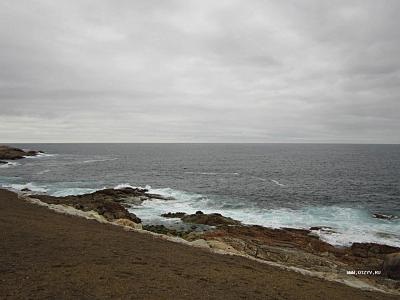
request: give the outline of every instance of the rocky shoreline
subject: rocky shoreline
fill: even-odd
[[[358,280],[359,284],[400,294],[400,248],[372,243],[354,243],[349,247],[336,247],[323,241],[316,235],[316,231],[332,229],[323,227],[314,227],[306,229],[283,228],[279,229],[268,228],[260,226],[243,224],[239,221],[216,213],[206,214],[200,211],[193,214],[188,214],[184,212],[165,212],[160,216],[167,219],[172,218],[181,221],[185,229],[170,228],[157,224],[142,224],[142,220],[132,212],[145,201],[160,200],[172,200],[161,195],[150,193],[147,189],[127,187],[123,188],[108,188],[82,195],[58,197],[42,194],[33,193],[28,189],[24,189],[20,195],[24,199],[34,203],[46,206],[58,212],[94,219],[100,222],[122,226],[127,230],[138,230],[162,235],[190,245],[220,252],[252,258],[262,262],[275,263],[285,267],[294,268],[320,274],[324,274],[323,278],[334,278],[338,281],[351,282]],[[14,160],[43,153],[40,151],[27,151],[6,146],[0,146],[0,160]],[[373,217],[391,219],[388,215],[376,214]]]
[[[356,279],[368,286],[376,287],[377,289],[400,293],[400,248],[371,243],[355,243],[350,247],[335,247],[323,241],[315,234],[315,230],[319,230],[323,228],[297,229],[290,228],[274,229],[260,226],[243,224],[239,221],[217,214],[205,214],[199,211],[194,214],[187,214],[183,212],[166,212],[162,217],[180,219],[183,223],[189,225],[185,231],[168,228],[162,225],[142,225],[140,219],[126,208],[138,207],[144,201],[155,199],[170,200],[160,195],[152,194],[145,189],[127,187],[120,189],[106,189],[87,194],[75,196],[58,197],[34,194],[29,196],[49,205],[61,205],[85,212],[94,212],[102,219],[117,225],[121,225],[127,229],[148,231],[167,236],[180,239],[190,245],[231,254],[249,257],[262,261],[275,263],[288,267],[300,268],[307,271],[322,273],[327,278],[332,277],[350,281]],[[197,226],[207,225],[209,230],[199,231]],[[30,191],[25,191],[24,196],[30,195]],[[356,275],[347,273],[356,270]]]
[[[355,278],[351,279],[328,277],[322,273],[307,271],[299,268],[289,267],[243,255],[233,255],[229,252],[205,247],[204,241],[197,240],[190,242],[178,237],[158,234],[110,222],[93,211],[82,211],[66,205],[56,204],[47,204],[30,196],[0,189],[0,208],[1,240],[6,242],[0,244],[0,264],[1,268],[0,295],[6,299],[266,299],[328,299],[337,300],[346,299],[393,300],[399,297],[393,293],[383,293]]]

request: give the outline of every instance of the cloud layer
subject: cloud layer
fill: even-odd
[[[338,142],[361,143],[400,143],[400,40],[399,1],[311,1],[164,1],[160,0],[132,1],[81,1],[4,1],[0,1],[0,140],[4,142]]]

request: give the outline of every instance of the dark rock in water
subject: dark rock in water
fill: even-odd
[[[46,203],[55,204],[64,204],[72,206],[77,209],[86,211],[93,210],[97,212],[108,220],[111,221],[118,219],[127,219],[137,223],[141,223],[141,220],[134,214],[129,212],[126,207],[130,207],[132,205],[140,205],[144,200],[159,199],[166,200],[166,198],[160,195],[154,194],[148,194],[148,189],[126,187],[121,189],[112,189],[110,188],[101,190],[88,194],[74,196],[56,197],[45,195],[36,195],[35,197]]]
[[[183,212],[177,212],[175,213],[169,212],[164,214],[163,214],[160,216],[167,218],[181,218],[185,216],[187,214]]]
[[[336,233],[336,232],[332,227],[326,226],[314,226],[309,228],[310,231],[321,231],[325,233]]]
[[[183,222],[187,223],[200,224],[209,226],[230,225],[240,225],[241,222],[228,217],[225,217],[218,213],[206,214],[198,210],[195,214],[188,215],[183,212],[179,212],[173,213],[171,212],[160,215],[167,218],[180,218]]]
[[[106,189],[94,192],[95,193],[74,196],[56,197],[45,195],[35,195],[35,198],[37,198],[44,202],[51,204],[63,204],[72,206],[77,209],[85,211],[93,210],[103,216],[110,221],[123,218],[124,219],[128,219],[136,223],[141,223],[141,220],[134,214],[129,212],[120,202],[124,200],[141,203],[142,200],[138,197],[146,192],[136,189],[122,189],[120,190]]]
[[[20,191],[25,192],[30,192],[32,191],[28,188],[24,188]]]
[[[242,223],[238,221],[231,218],[222,216],[222,215],[217,213],[209,214],[200,213],[196,212],[196,214],[188,215],[183,216],[181,219],[183,222],[189,223],[202,224],[211,226],[228,225],[239,225]]]
[[[26,156],[35,156],[40,152],[31,150],[32,151],[25,151],[21,149],[7,146],[0,146],[0,159],[4,159],[11,160],[21,159],[25,157]]]
[[[312,226],[314,227],[310,227],[309,230],[316,230],[316,231],[320,230],[327,231],[327,230],[331,231],[332,229],[331,227],[325,226]]]
[[[382,269],[382,274],[386,276],[391,279],[400,280],[400,252],[396,253],[388,254],[385,258]]]
[[[7,164],[9,163],[5,161],[1,161],[0,159],[0,164]]]
[[[384,219],[389,220],[398,219],[398,217],[393,215],[389,215],[378,213],[374,213],[371,215],[375,218],[380,219]]]

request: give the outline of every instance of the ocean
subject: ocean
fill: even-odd
[[[25,188],[58,196],[87,193],[107,187],[147,187],[151,192],[174,197],[176,200],[160,201],[145,201],[141,207],[131,207],[132,211],[147,224],[168,224],[169,220],[159,217],[161,213],[182,211],[190,214],[200,210],[206,213],[217,212],[249,224],[256,224],[268,227],[279,228],[283,227],[302,228],[321,226],[327,228],[315,231],[322,239],[334,245],[347,246],[354,242],[374,242],[400,247],[400,145],[296,144],[14,144],[14,146],[26,149],[44,150],[46,154],[22,159],[0,167],[0,186],[20,190]],[[373,213],[392,215],[392,220],[373,218]]]

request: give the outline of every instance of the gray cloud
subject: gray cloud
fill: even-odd
[[[400,59],[398,55],[400,49],[399,20],[396,15],[400,8],[399,1],[250,1],[110,1],[101,0],[83,1],[3,1],[0,6],[0,140],[6,142],[297,142],[400,143]]]

